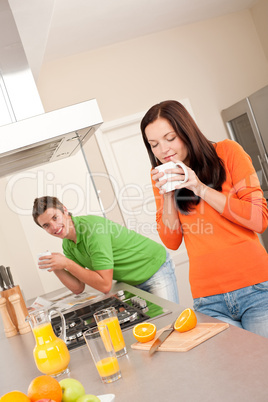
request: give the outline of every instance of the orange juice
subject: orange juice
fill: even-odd
[[[109,334],[115,351],[116,352],[120,351],[125,348],[125,343],[120,326],[119,322],[117,317],[109,317],[97,323],[98,327],[105,325],[108,327]],[[105,340],[103,340],[105,344],[106,344]]]
[[[98,371],[100,376],[102,377],[106,377],[111,376],[119,372],[120,371],[118,362],[116,357],[107,357],[97,362],[96,365]]]
[[[37,368],[43,373],[49,375],[56,375],[67,369],[70,359],[70,355],[67,347],[63,340],[57,337],[54,332],[52,328],[51,323],[46,323],[32,328],[36,341],[36,345],[33,352]]]

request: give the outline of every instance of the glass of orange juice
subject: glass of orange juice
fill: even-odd
[[[108,328],[109,333],[117,357],[121,357],[127,353],[127,351],[121,328],[118,319],[116,309],[113,307],[109,307],[96,312],[94,315],[95,320],[99,328],[105,324]]]
[[[127,353],[127,350],[122,332],[118,319],[116,309],[113,307],[110,307],[97,311],[94,315],[95,320],[99,328],[103,325],[107,325],[112,342],[117,358],[124,355]]]
[[[99,327],[96,326],[87,330],[83,334],[85,340],[100,377],[103,383],[110,383],[115,381],[121,378],[121,373],[116,355],[111,340],[107,326],[105,325]]]

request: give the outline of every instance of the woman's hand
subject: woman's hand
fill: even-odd
[[[174,176],[167,179],[159,180],[160,178],[164,176],[164,172],[160,172],[156,169],[153,169],[151,173],[152,175],[152,179],[156,182],[155,186],[159,189],[159,193],[162,194],[169,195],[167,194],[173,195],[174,191],[167,193],[163,186],[165,184],[168,182],[179,181],[183,181],[185,177],[184,171],[181,166],[177,166],[174,168],[165,170],[165,173],[173,174]],[[188,173],[188,180],[184,183],[175,186],[175,189],[179,189],[186,188],[193,191],[195,195],[202,197],[202,191],[205,191],[206,186],[201,182],[193,170],[185,165]],[[176,163],[181,162],[171,157],[172,162]]]
[[[174,191],[171,191],[167,192],[165,188],[162,187],[166,184],[166,183],[171,181],[178,180],[177,176],[173,178],[173,177],[166,179],[159,180],[164,176],[165,176],[165,173],[171,173],[176,174],[176,173],[180,174],[181,172],[177,172],[178,169],[167,169],[164,174],[164,172],[160,172],[156,169],[153,169],[151,173],[152,174],[152,178],[155,182],[156,183],[155,185],[159,190],[159,194],[164,194],[166,198],[167,197],[171,197],[174,193]],[[182,178],[179,180],[184,180],[184,174]],[[181,168],[182,172],[184,172],[183,171]]]
[[[206,202],[219,213],[223,213],[226,201],[226,196],[220,192],[206,185],[200,181],[196,174],[192,169],[185,165],[187,169],[188,175],[188,180],[184,183],[179,184],[181,185],[174,186],[178,189],[186,188],[193,191],[194,194],[199,197]],[[175,169],[171,169],[174,171],[183,170],[179,166]],[[174,163],[178,162],[172,158],[171,158]]]
[[[201,182],[196,174],[191,168],[184,164],[187,170],[188,174],[188,180],[185,182],[175,186],[175,189],[179,189],[186,188],[192,191],[196,195],[202,198],[202,194],[206,191],[207,186]],[[176,175],[169,180],[172,181],[183,181],[185,176],[183,170],[181,166],[177,166],[176,168],[172,169],[171,169],[166,173],[171,173]],[[170,159],[175,163],[179,162],[181,161],[178,161],[173,158]]]
[[[153,169],[151,172],[152,178],[155,182],[156,183],[155,186],[159,189],[159,193],[161,194],[165,193],[165,190],[161,188],[161,187],[168,182],[166,181],[168,180],[164,179],[160,181],[159,179],[164,176],[164,172],[160,172],[156,169]]]

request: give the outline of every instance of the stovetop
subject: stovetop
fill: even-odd
[[[104,296],[103,299],[80,306],[74,310],[63,312],[66,323],[66,343],[69,350],[71,350],[85,345],[83,334],[86,330],[96,325],[93,315],[95,312],[108,307],[114,307],[117,311],[119,322],[122,330],[129,328],[143,321],[148,321],[159,316],[171,313],[172,312],[160,306],[127,291],[121,290],[114,295]],[[59,316],[52,318],[52,326],[56,335],[59,336],[61,332],[61,321]]]

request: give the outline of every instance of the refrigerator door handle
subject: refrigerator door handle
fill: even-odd
[[[263,165],[262,160],[259,154],[258,156],[257,154],[258,158],[262,171],[263,175],[267,185],[268,185],[268,179],[265,171]]]

